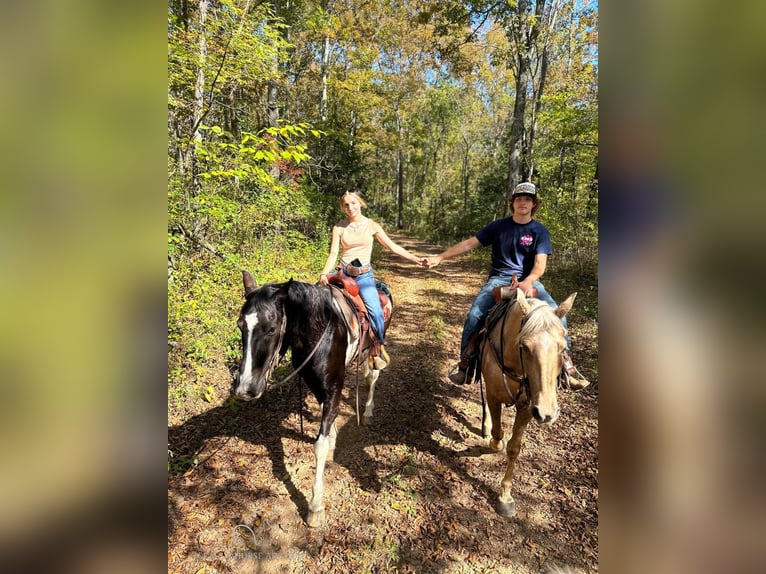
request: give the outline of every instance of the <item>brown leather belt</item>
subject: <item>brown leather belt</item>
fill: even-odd
[[[369,272],[371,269],[371,265],[367,264],[366,266],[359,267],[348,264],[341,264],[341,267],[346,274],[352,277],[356,277],[362,274]]]

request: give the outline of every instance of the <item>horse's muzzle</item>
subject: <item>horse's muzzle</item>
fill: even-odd
[[[231,392],[238,400],[249,401],[258,399],[262,396],[265,389],[265,382],[259,385],[253,383],[252,379],[249,381],[242,381],[242,377],[238,374],[234,381]]]
[[[551,424],[556,421],[560,413],[560,409],[557,406],[554,410],[543,409],[537,406],[532,406],[532,415],[535,420],[540,424]]]
[[[236,398],[240,400],[247,401],[258,399],[262,394],[257,395],[253,392],[249,390],[242,391],[236,391],[234,394]]]

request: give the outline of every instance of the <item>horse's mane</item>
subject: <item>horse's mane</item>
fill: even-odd
[[[332,296],[328,288],[325,288],[315,284],[293,281],[290,286],[288,293],[288,304],[294,309],[300,309],[300,314],[310,323],[323,328],[327,320],[333,320],[336,314],[333,308]]]
[[[538,299],[526,299],[531,307],[522,326],[519,336],[521,341],[540,331],[548,331],[556,328],[563,329],[563,326],[559,317],[555,314],[554,309],[545,302]]]

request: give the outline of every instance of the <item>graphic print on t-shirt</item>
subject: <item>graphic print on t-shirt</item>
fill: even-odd
[[[520,237],[520,245],[524,247],[527,247],[533,244],[533,236],[529,234],[525,234]]]

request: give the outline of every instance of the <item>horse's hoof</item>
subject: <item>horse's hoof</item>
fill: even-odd
[[[515,501],[505,502],[499,501],[496,507],[497,513],[506,518],[513,518],[516,514],[516,508]]]
[[[495,439],[491,439],[489,445],[490,449],[494,452],[499,452],[503,450],[505,446],[505,445],[503,440],[496,441]]]
[[[362,425],[365,426],[370,426],[372,423],[373,416],[363,416],[362,421]]]
[[[324,522],[325,514],[324,510],[318,511],[316,512],[309,510],[307,518],[307,523],[308,527],[312,528],[316,528],[322,526]]]

